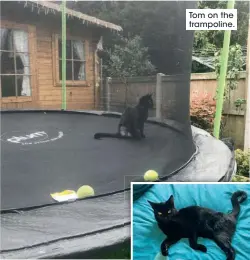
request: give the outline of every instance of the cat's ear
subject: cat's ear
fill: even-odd
[[[166,203],[169,203],[174,206],[174,199],[173,195],[171,195]]]
[[[155,206],[157,203],[152,202],[148,200],[148,202],[154,210]]]

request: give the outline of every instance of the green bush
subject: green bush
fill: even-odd
[[[237,164],[237,175],[244,176],[249,178],[249,168],[250,156],[250,152],[245,152],[239,149],[235,150],[235,156]]]
[[[232,182],[250,182],[250,179],[246,177],[238,175],[235,175],[232,180]]]

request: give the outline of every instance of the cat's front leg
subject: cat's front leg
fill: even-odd
[[[133,129],[132,131],[131,129],[131,134],[135,139],[140,140],[142,138],[141,135],[140,131],[137,129]]]
[[[198,244],[197,241],[198,238],[195,232],[194,234],[192,234],[189,238],[189,242],[190,246],[192,249],[201,251],[205,253],[207,252],[207,248],[203,245],[202,244]]]
[[[142,138],[146,138],[145,133],[144,135],[144,130],[142,129],[140,129],[140,133]]]
[[[131,125],[130,126],[129,131],[134,138],[138,140],[142,139],[141,138],[141,135],[138,127],[137,126],[136,122],[135,122]]]
[[[168,239],[166,239],[162,242],[161,247],[161,252],[163,256],[167,256],[168,254],[168,248],[166,244],[166,240]]]
[[[146,137],[144,133],[144,125],[143,122],[140,126],[140,130],[139,128],[140,132],[140,134],[142,138],[145,138]]]
[[[167,256],[168,255],[168,251],[169,247],[179,241],[180,238],[167,238],[162,242],[161,247],[161,252],[163,256]]]

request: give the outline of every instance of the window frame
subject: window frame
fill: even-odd
[[[22,30],[27,32],[28,34],[28,51],[29,55],[30,71],[29,78],[30,76],[30,83],[31,95],[29,96],[18,96],[2,97],[1,80],[0,83],[0,94],[1,102],[4,103],[8,103],[17,102],[15,103],[24,102],[32,102],[34,97],[36,96],[36,68],[35,64],[36,56],[35,58],[36,50],[36,30],[35,26],[33,26],[25,24],[21,24],[4,20],[2,20],[1,23],[1,28],[12,29]],[[15,74],[15,82],[16,80],[16,76],[20,75],[19,74]]]
[[[55,34],[54,33],[52,42],[53,58],[53,74],[54,74],[53,78],[54,82],[54,86],[58,87],[62,87],[62,82],[59,77],[60,77],[60,73],[59,71],[60,67],[59,63],[60,59],[59,54],[59,39],[61,39],[60,35],[59,34]],[[84,48],[85,57],[84,61],[85,65],[85,80],[66,80],[66,85],[73,87],[75,86],[78,87],[89,87],[88,78],[87,68],[88,64],[88,54],[87,41],[84,39],[80,37],[67,36],[67,40],[78,40],[82,41]]]

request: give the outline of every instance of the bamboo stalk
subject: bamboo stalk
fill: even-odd
[[[66,110],[67,106],[66,101],[67,103],[66,96],[66,0],[63,0],[61,5],[62,11],[62,107],[61,105],[62,110]]]
[[[217,99],[216,104],[216,111],[214,125],[214,132],[213,130],[214,135],[218,140],[220,136],[220,130],[222,114],[224,97],[225,85],[226,84],[227,70],[228,61],[229,49],[231,33],[231,30],[226,30],[224,33],[224,39],[222,52],[221,57],[221,63],[219,80],[218,91]],[[227,8],[228,9],[232,9],[234,8],[235,0],[231,0],[233,1],[228,1]]]

